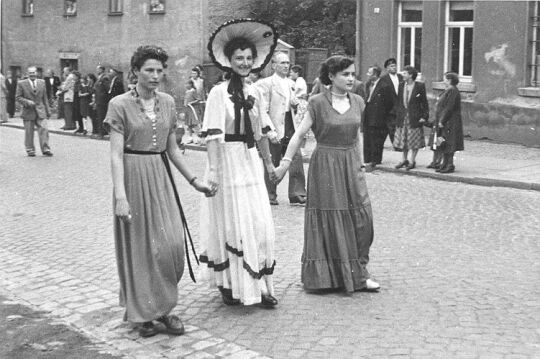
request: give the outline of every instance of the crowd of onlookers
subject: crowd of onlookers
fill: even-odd
[[[460,79],[454,74],[444,76],[451,93],[443,92],[435,114],[430,115],[424,83],[417,81],[418,71],[413,67],[407,66],[398,74],[396,59],[390,58],[384,62],[384,71],[378,66],[371,66],[366,73],[367,79],[366,84],[356,78],[351,91],[361,96],[367,105],[363,114],[364,156],[367,171],[372,171],[381,161],[385,141],[388,136],[394,149],[403,153],[403,159],[394,167],[409,170],[416,168],[416,156],[419,149],[427,145],[435,151],[433,162],[427,167],[445,173],[454,171],[453,152],[463,150],[463,144],[459,92],[455,88]],[[44,77],[47,96],[51,109],[56,110],[58,119],[64,119],[64,125],[61,129],[83,135],[90,133],[92,138],[102,138],[108,136],[103,126],[109,100],[125,91],[123,77],[118,70],[98,65],[95,73],[84,74],[65,66],[59,78],[52,70],[47,70]],[[177,139],[180,147],[192,143],[202,143],[199,133],[203,119],[207,94],[202,65],[197,65],[192,68],[186,83],[182,109],[180,113]],[[294,120],[299,125],[307,109],[308,98],[328,89],[317,78],[313,81],[310,92],[304,79],[302,66],[293,64],[288,71],[290,84],[295,97]],[[10,118],[14,116],[16,105],[15,97],[18,79],[8,70],[2,82],[2,94],[7,114]],[[256,83],[261,77],[260,73],[252,72],[246,80],[251,84]],[[132,89],[136,83],[128,76],[128,88]],[[424,131],[425,127],[431,128],[428,142]],[[226,73],[216,84],[226,80]],[[0,123],[9,120],[3,116]],[[441,153],[446,147],[448,154]]]

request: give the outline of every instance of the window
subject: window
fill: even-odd
[[[76,16],[77,14],[77,4],[76,0],[64,0],[64,16]]]
[[[421,57],[422,35],[422,1],[402,1],[399,3],[398,16],[398,64],[398,68],[401,69],[406,66],[412,66],[421,72]]]
[[[161,14],[165,13],[165,0],[148,0],[150,1],[149,8],[149,13],[152,14]]]
[[[22,15],[25,16],[33,16],[33,12],[34,8],[33,0],[23,0],[22,3]]]
[[[109,0],[109,14],[112,15],[119,15],[123,13],[123,0]]]
[[[532,34],[531,41],[531,56],[529,65],[531,69],[530,72],[531,76],[530,81],[530,85],[534,87],[540,87],[540,1],[536,1],[534,4],[533,15],[531,18]]]
[[[445,70],[454,72],[458,74],[462,80],[471,82],[472,78],[472,56],[474,5],[473,1],[447,1],[446,6],[446,17],[445,40],[446,45],[445,50]]]

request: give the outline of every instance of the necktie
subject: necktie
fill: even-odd
[[[404,107],[407,108],[408,108],[408,85],[406,84],[404,84],[404,100],[403,98],[404,103]]]
[[[30,80],[32,89],[35,90],[36,90],[36,86],[34,80]]]

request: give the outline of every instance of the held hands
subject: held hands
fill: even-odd
[[[116,201],[115,214],[121,220],[125,223],[130,223],[132,218],[130,210],[130,207],[128,202],[127,199],[120,199]]]
[[[213,197],[217,192],[219,188],[219,185],[217,171],[214,169],[210,169],[208,173],[207,182],[208,183],[204,185],[205,190],[204,190],[200,192],[204,192],[206,197]],[[199,181],[195,181],[194,186],[197,182]],[[200,191],[196,186],[195,188]]]
[[[273,177],[272,176],[270,177],[272,181],[276,184],[278,184],[284,177],[288,169],[290,164],[286,161],[282,161],[279,167],[274,170]]]
[[[216,194],[217,190],[217,184],[216,186],[212,186],[197,180],[195,180],[192,184],[193,187],[198,191],[204,193],[206,197],[212,197]]]

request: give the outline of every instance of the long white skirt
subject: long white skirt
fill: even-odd
[[[211,198],[203,197],[200,221],[200,235],[202,247],[201,261],[207,266],[206,275],[211,287],[221,287],[232,290],[233,298],[238,299],[245,305],[260,303],[262,293],[273,294],[274,247],[275,231],[268,196],[264,181],[263,164],[255,147],[250,149],[242,142],[220,142],[219,161],[220,167],[218,171],[219,188],[215,197]]]

